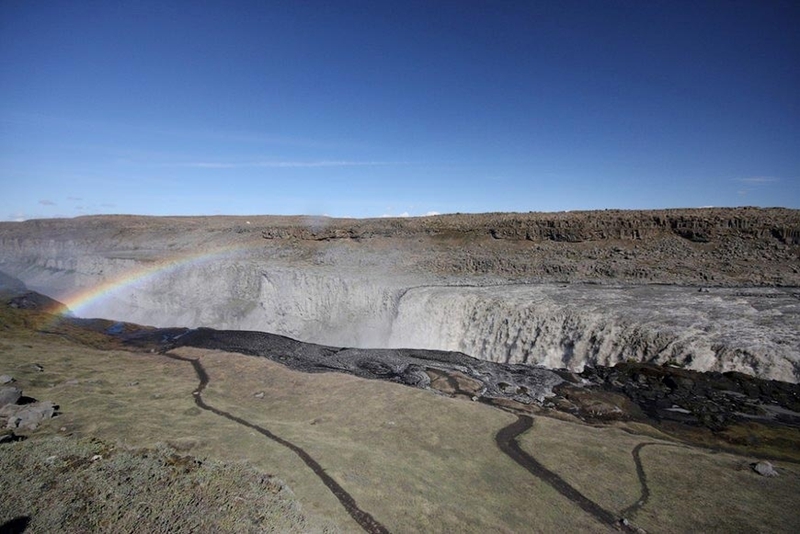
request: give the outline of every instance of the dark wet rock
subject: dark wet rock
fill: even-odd
[[[105,329],[105,333],[112,335],[117,335],[123,333],[125,329],[125,324],[121,322],[117,322]]]
[[[625,396],[617,393],[587,389],[573,384],[563,383],[553,389],[557,394],[556,398],[551,400],[557,409],[570,413],[585,420],[593,421],[625,420],[643,416],[638,407]]]
[[[575,384],[582,384],[583,380],[580,375],[571,371],[564,369],[554,369],[554,372],[560,376],[564,381]]]
[[[580,376],[590,384],[589,390],[622,393],[649,418],[656,421],[667,421],[705,427],[713,431],[719,431],[734,423],[751,420],[800,426],[800,386],[796,384],[760,379],[739,372],[716,373],[702,373],[671,366],[662,366],[644,363],[620,363],[613,367],[586,367]]]
[[[245,331],[225,331],[200,328],[196,329],[161,329],[145,330],[122,337],[126,344],[142,348],[164,351],[183,346],[229,351],[264,357],[303,372],[343,372],[363,378],[386,380],[424,389],[430,387],[430,378],[426,371],[430,369],[451,372],[458,372],[482,384],[481,396],[512,399],[524,403],[540,402],[552,393],[552,388],[564,380],[551,370],[523,365],[510,365],[476,359],[462,353],[431,350],[401,349],[370,349],[338,348],[301,342],[287,337],[268,333]],[[501,389],[500,383],[507,384]]]
[[[13,431],[8,429],[4,429],[0,430],[0,443],[10,442],[14,440],[15,435]]]
[[[16,404],[22,395],[22,390],[16,387],[12,386],[5,386],[0,388],[0,407],[3,407],[7,405],[12,405]]]
[[[769,477],[773,477],[778,475],[778,474],[774,467],[770,462],[766,461],[761,461],[751,464],[752,469],[757,473],[762,476]]]

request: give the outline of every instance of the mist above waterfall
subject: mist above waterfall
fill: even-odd
[[[670,362],[698,370],[741,371],[768,378],[797,381],[800,358],[800,302],[791,291],[779,289],[716,289],[700,291],[696,288],[661,286],[603,286],[580,284],[514,284],[465,286],[409,277],[380,276],[364,272],[337,273],[327,268],[266,268],[262,265],[223,261],[179,268],[130,287],[124,287],[85,307],[81,314],[160,326],[180,326],[267,331],[314,343],[361,348],[413,348],[457,351],[486,360],[580,370],[587,364],[611,365],[624,360]]]

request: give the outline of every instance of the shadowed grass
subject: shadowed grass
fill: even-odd
[[[310,532],[322,530],[306,520],[294,495],[281,481],[243,464],[232,464],[177,455],[168,447],[128,450],[106,441],[55,437],[46,439],[34,439],[2,445],[0,456],[0,523],[22,516],[32,518],[26,532],[118,532],[141,533],[193,532]]]

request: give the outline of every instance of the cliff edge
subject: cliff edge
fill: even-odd
[[[253,216],[177,217],[101,216],[0,223],[0,271],[5,263],[13,273],[22,265],[36,264],[49,268],[73,268],[78,258],[95,255],[122,260],[153,261],[183,252],[228,248],[244,251],[255,259],[286,260],[287,264],[349,268],[386,269],[396,272],[445,276],[492,276],[514,281],[706,285],[711,286],[800,286],[800,211],[780,208],[713,208],[639,211],[606,210],[585,212],[457,214],[412,218],[344,219],[304,216]]]

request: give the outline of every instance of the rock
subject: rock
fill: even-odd
[[[570,371],[566,369],[555,369],[554,372],[559,376],[566,382],[574,384],[582,384],[583,380],[580,375],[574,372]]]
[[[35,310],[40,310],[49,313],[59,313],[66,310],[65,305],[45,295],[31,291],[27,291],[14,297],[7,303],[10,307],[18,309]]]
[[[54,416],[57,407],[50,401],[44,401],[23,405],[7,405],[0,409],[0,416],[4,416],[8,417],[6,427],[12,429],[18,429],[32,431],[36,429],[41,422]]]
[[[9,430],[5,429],[7,430],[0,430],[0,443],[9,442],[10,442],[14,441],[16,436],[14,435],[13,431]]]
[[[9,375],[0,375],[0,385],[6,384],[14,381],[13,377]]]
[[[260,399],[264,398],[265,394],[263,391],[255,394],[254,395],[255,398]]]
[[[779,475],[775,469],[770,462],[766,461],[760,461],[755,463],[751,464],[751,466],[754,471],[762,476],[769,477],[773,477]]]
[[[18,401],[22,394],[22,390],[16,387],[10,386],[0,387],[0,408],[7,405],[14,405]]]

